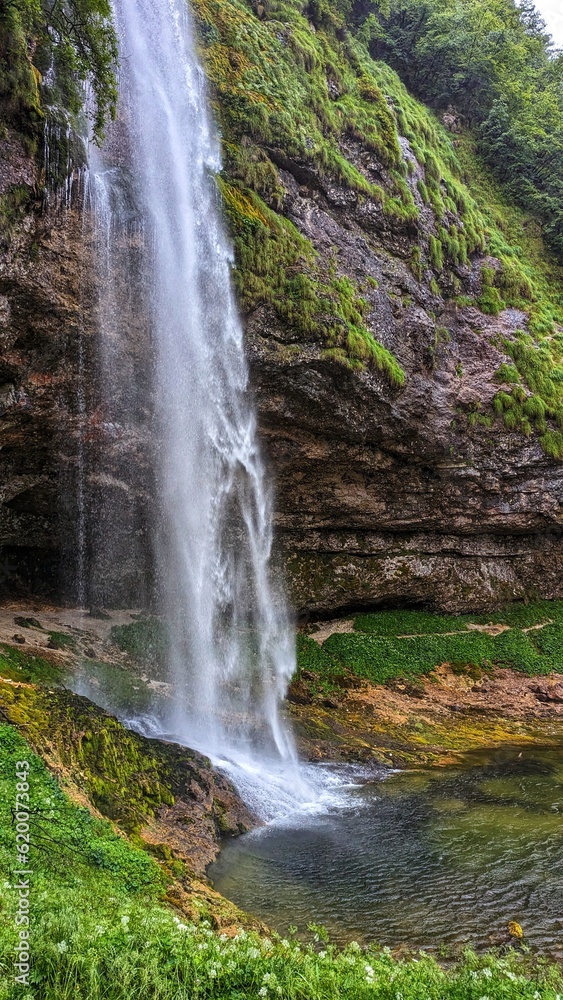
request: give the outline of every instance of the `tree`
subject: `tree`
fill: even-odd
[[[117,95],[114,69],[117,61],[117,42],[112,22],[110,0],[4,0],[0,14],[0,103],[5,116],[32,130],[36,128],[41,115],[38,85],[41,73],[53,69],[55,82],[49,97],[58,98],[70,112],[77,112],[82,104],[83,83],[90,79],[94,97],[92,119],[94,137],[99,141],[102,137],[105,122],[115,114]]]

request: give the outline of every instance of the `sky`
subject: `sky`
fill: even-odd
[[[535,0],[535,6],[541,13],[547,24],[548,29],[551,33],[556,44],[563,47],[563,0]]]

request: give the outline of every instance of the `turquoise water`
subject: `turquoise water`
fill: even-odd
[[[209,873],[218,891],[256,915],[283,934],[296,925],[303,932],[311,921],[325,926],[334,942],[377,941],[384,945],[432,949],[464,946],[487,947],[507,940],[506,925],[512,919],[523,925],[526,943],[563,959],[563,749],[552,751],[513,750],[470,756],[464,766],[403,772],[342,792],[338,803],[323,814],[300,814],[229,842]]]

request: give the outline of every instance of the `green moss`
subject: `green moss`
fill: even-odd
[[[506,303],[502,300],[498,289],[494,287],[485,286],[482,291],[481,295],[477,299],[477,303],[482,312],[488,315],[496,316],[506,307]]]
[[[40,656],[0,643],[0,677],[25,683],[60,684],[64,678],[64,671]]]
[[[563,460],[563,433],[560,431],[546,431],[539,440],[546,454],[553,458],[560,460]]]
[[[508,384],[515,383],[519,383],[520,379],[520,375],[516,367],[513,365],[503,363],[496,372],[494,378],[496,382]]]
[[[434,269],[440,272],[443,270],[444,262],[443,251],[441,241],[431,234],[429,238],[429,252],[431,264]]]
[[[4,715],[14,724],[22,727],[35,748],[57,758],[65,769],[84,790],[90,800],[104,815],[118,823],[129,832],[136,830],[164,804],[174,803],[172,772],[164,745],[155,744],[154,752],[150,752],[142,738],[124,728],[119,722],[86,700],[64,690],[55,691],[30,687],[16,687],[0,682],[0,694]],[[186,750],[186,762],[191,755]]]
[[[8,241],[14,228],[23,218],[33,205],[33,194],[27,186],[19,185],[14,185],[4,194],[0,198],[0,246],[4,243]]]
[[[290,170],[300,185],[325,192],[336,184],[348,189],[351,206],[371,199],[393,224],[407,232],[413,243],[409,254],[412,273],[421,281],[426,262],[460,306],[474,304],[493,317],[508,305],[524,310],[533,339],[550,338],[542,344],[554,362],[557,353],[555,325],[562,317],[555,290],[563,285],[528,218],[507,200],[478,162],[469,136],[452,138],[423,106],[412,97],[389,66],[372,60],[364,47],[362,31],[356,39],[347,32],[341,13],[326,3],[315,13],[289,0],[270,0],[259,18],[240,0],[198,0],[196,5],[204,60],[210,78],[224,137],[225,173],[221,186],[235,243],[237,288],[245,311],[270,307],[298,342],[319,342],[325,356],[354,370],[371,363],[385,372],[393,383],[401,384],[403,376],[397,364],[374,339],[370,332],[369,311],[356,284],[339,272],[337,259],[318,256],[310,243],[284,217],[284,192],[279,169]],[[543,446],[554,454],[552,435],[563,421],[563,403],[550,405],[545,392],[530,383],[517,365],[520,380],[547,404],[544,416],[495,404],[507,428],[524,434],[537,433]],[[482,268],[482,291],[477,300],[461,295],[463,280],[457,270],[485,251],[497,261]],[[417,211],[411,186],[434,213],[434,231],[429,233],[427,249],[416,237]],[[358,150],[370,150],[382,169],[378,185],[362,171]],[[419,169],[402,157],[399,135],[407,139]],[[433,294],[440,294],[440,283],[433,278]]]
[[[47,633],[49,637],[51,646],[53,648],[64,650],[68,650],[77,653],[78,647],[76,638],[70,634],[57,631],[48,631]]]
[[[29,762],[29,782],[31,793],[29,807],[34,876],[34,898],[51,885],[58,889],[63,885],[68,887],[87,886],[92,902],[113,893],[122,899],[129,894],[156,899],[163,893],[165,884],[158,866],[145,852],[135,849],[113,830],[109,823],[94,819],[87,809],[71,803],[39,757],[32,751],[28,742],[11,726],[1,725],[0,730],[0,784],[2,789],[0,812],[0,865],[6,877],[17,866],[13,842],[15,834],[9,811],[14,805],[16,761]]]
[[[336,689],[338,680],[344,673],[342,664],[336,659],[322,646],[309,636],[297,634],[297,670],[294,680],[299,681],[305,681],[308,689],[313,693],[321,692],[328,693]]]
[[[365,322],[368,305],[356,286],[348,277],[335,275],[335,261],[324,267],[311,243],[300,235],[294,225],[269,207],[255,191],[223,179],[219,182],[226,210],[235,238],[238,268],[235,277],[239,299],[244,310],[249,312],[261,305],[270,307],[293,334],[303,340],[317,341],[327,348],[325,355],[339,361],[353,361],[372,365],[385,373],[392,383],[401,386],[404,381],[404,373],[394,356],[375,340]]]
[[[141,664],[146,665],[160,666],[165,663],[168,650],[168,638],[165,624],[160,619],[154,617],[150,618],[142,618],[138,621],[125,625],[112,627],[110,634],[111,642],[121,650],[128,653],[135,660]]]

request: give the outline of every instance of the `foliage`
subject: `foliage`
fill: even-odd
[[[491,176],[475,153],[474,143],[467,136],[458,142],[457,153],[464,176],[470,183],[472,192],[480,205],[489,231],[489,246],[495,266],[487,264],[481,269],[482,293],[486,295],[497,290],[504,303],[528,313],[527,330],[516,331],[513,337],[498,338],[495,345],[508,356],[496,372],[495,379],[502,387],[494,401],[494,410],[508,428],[528,436],[536,430],[543,450],[555,457],[562,457],[557,434],[563,423],[563,336],[563,269],[546,249],[537,221],[511,201],[503,187]]]
[[[45,765],[13,727],[3,724],[0,728],[0,782],[2,790],[0,797],[0,864],[4,878],[17,880],[14,871],[18,866],[15,848],[15,832],[10,810],[15,806],[16,760],[27,760],[30,764],[29,778],[30,792],[29,808],[32,852],[31,863],[36,879],[34,883],[37,892],[48,890],[51,884],[80,890],[87,883],[97,899],[114,890],[121,896],[139,893],[157,899],[162,893],[164,885],[160,869],[148,854],[133,847],[106,822],[94,818],[88,809],[71,803]]]
[[[530,0],[421,0],[355,0],[350,14],[360,36],[368,43],[371,54],[392,64],[410,89],[428,104],[441,110],[452,106],[455,113],[476,130],[484,159],[517,201],[543,219],[545,238],[563,260],[563,56],[554,51],[544,24]]]
[[[356,616],[353,633],[334,633],[320,646],[308,637],[302,637],[298,644],[298,669],[316,674],[316,684],[326,691],[346,670],[379,684],[396,677],[407,678],[431,672],[438,664],[447,663],[457,666],[485,668],[502,665],[534,676],[561,670],[563,651],[563,602],[545,602],[528,605],[513,605],[499,612],[483,616],[436,615],[425,611],[404,610],[375,612]],[[496,636],[468,628],[468,624],[480,625],[501,624],[508,626],[507,630]]]
[[[31,743],[43,752],[52,754],[69,774],[79,776],[81,786],[90,800],[103,815],[119,823],[122,828],[130,832],[136,831],[164,804],[173,805],[174,797],[176,761],[168,758],[165,744],[149,744],[138,735],[124,728],[118,720],[108,715],[90,702],[64,690],[47,691],[40,688],[12,686],[0,682],[0,689],[4,706],[4,717],[25,729]],[[190,771],[191,753],[186,750],[183,763],[185,774]]]
[[[296,351],[306,342],[323,346],[324,356],[358,371],[368,363],[384,371],[393,383],[401,385],[405,376],[395,359],[373,337],[369,323],[379,304],[369,285],[341,272],[337,249],[319,255],[308,238],[287,217],[287,175],[330,198],[335,185],[343,189],[349,213],[368,211],[386,215],[394,228],[408,226],[411,272],[445,299],[460,290],[459,269],[489,251],[482,272],[482,288],[476,299],[465,299],[493,316],[509,305],[527,312],[534,344],[541,339],[552,363],[557,360],[557,325],[563,318],[557,290],[562,284],[533,230],[534,224],[491,184],[467,135],[454,140],[407,90],[390,67],[369,57],[363,43],[371,40],[361,27],[367,8],[332,3],[304,10],[293,0],[270,0],[258,16],[240,0],[196,0],[201,49],[223,135],[225,167],[220,187],[235,245],[237,289],[244,312],[266,308],[265,324],[272,309],[285,330],[286,344]],[[548,400],[522,378],[527,394],[540,396],[546,404],[545,425],[523,414],[521,421],[495,405],[507,427],[528,435],[535,430],[546,453],[558,454],[557,400]],[[431,208],[434,222],[411,230],[421,203]],[[364,171],[359,151],[373,151],[378,173]],[[408,156],[401,151],[400,136],[408,141]],[[563,384],[553,382],[556,397]],[[355,25],[356,38],[346,28]],[[490,413],[481,417],[490,424]]]
[[[0,726],[0,876],[4,881],[2,916],[0,923],[0,999],[7,1000],[129,1000],[134,996],[144,1000],[275,1000],[323,1000],[337,996],[346,1000],[385,1000],[400,993],[404,1000],[473,1000],[485,993],[492,1000],[553,1000],[563,987],[560,970],[512,951],[503,957],[466,953],[460,964],[447,970],[422,952],[415,960],[395,960],[389,949],[361,948],[355,943],[340,951],[327,943],[321,928],[309,945],[272,935],[269,939],[240,929],[231,937],[213,931],[209,923],[189,924],[158,904],[164,886],[158,865],[146,854],[133,848],[107,824],[93,819],[86,809],[72,804],[41,762],[12,727]],[[16,761],[29,760],[32,891],[33,920],[30,926],[31,974],[25,991],[14,980],[13,957],[17,931],[14,923],[17,895],[15,836],[10,811],[14,799]]]
[[[386,373],[392,383],[400,386],[404,381],[404,373],[393,355],[377,342],[365,324],[366,303],[356,287],[348,278],[335,276],[333,267],[324,271],[310,242],[301,236],[293,224],[267,206],[253,191],[223,180],[220,185],[228,218],[235,238],[238,268],[235,277],[240,304],[248,311],[260,305],[271,306],[295,339],[312,339],[323,344],[338,359],[351,368],[363,367],[364,362],[369,362]]]
[[[109,0],[6,0],[0,11],[0,109],[6,118],[13,121],[24,130],[36,130],[42,119],[44,106],[60,103],[68,112],[76,115],[82,109],[83,97],[82,85],[87,78],[91,80],[94,98],[93,127],[94,136],[98,141],[102,138],[105,121],[114,115],[117,95],[114,71],[117,58],[117,46]],[[47,71],[50,83],[43,85],[43,76]]]
[[[367,56],[349,37],[344,38],[338,18],[329,18],[317,32],[295,1],[271,7],[261,20],[242,0],[198,0],[196,6],[202,53],[223,135],[225,168],[220,187],[235,244],[237,289],[245,312],[264,306],[275,311],[292,340],[322,344],[326,356],[358,371],[369,364],[385,373],[393,384],[401,385],[405,376],[395,358],[374,337],[370,329],[369,304],[356,281],[340,272],[336,248],[320,256],[310,242],[284,215],[285,192],[279,169],[292,172],[297,180],[326,192],[336,184],[352,193],[353,204],[367,206],[405,226],[415,224],[417,212],[412,193],[405,179],[406,167],[401,153],[396,117],[371,70]],[[369,177],[353,153],[359,142],[385,164],[384,184]]]

